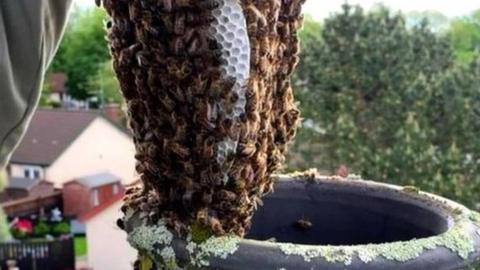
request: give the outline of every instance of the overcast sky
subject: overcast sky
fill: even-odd
[[[385,0],[381,1],[375,0],[349,0],[348,2],[352,4],[358,4],[368,9],[376,3],[382,2],[387,6],[395,10],[400,10],[404,12],[432,10],[438,11],[450,17],[466,15],[476,9],[480,9],[480,0]],[[305,12],[312,15],[314,18],[321,19],[325,18],[331,13],[339,10],[341,5],[346,1],[344,0],[307,0],[305,7]],[[94,0],[74,0],[82,6],[90,6],[94,4]]]

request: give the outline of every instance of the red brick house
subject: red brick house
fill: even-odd
[[[15,179],[10,179],[7,186],[5,188],[4,192],[0,193],[0,202],[8,201],[9,200],[14,200],[27,197],[39,197],[47,195],[52,193],[55,191],[52,183],[42,180],[34,180],[23,178],[17,178]]]
[[[119,177],[109,173],[102,173],[99,174],[78,178],[72,181],[65,183],[63,189],[64,215],[70,217],[77,217],[90,211],[112,200],[112,198],[117,198],[123,196],[124,192],[124,188]]]
[[[35,180],[24,178],[17,178],[15,179],[10,179],[7,186],[4,191],[0,193],[0,208],[3,208],[6,214],[12,217],[21,216],[39,213],[42,210],[47,210],[55,208],[61,208],[62,204],[62,197],[60,191],[55,190],[53,183],[42,180]]]

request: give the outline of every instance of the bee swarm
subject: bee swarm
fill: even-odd
[[[111,51],[114,59],[114,67],[127,103],[130,127],[133,131],[137,163],[136,169],[143,183],[142,187],[129,190],[123,208],[142,212],[151,224],[164,220],[169,227],[180,235],[186,235],[193,224],[201,224],[217,235],[232,233],[243,237],[249,228],[252,214],[263,195],[272,190],[271,174],[280,168],[288,144],[294,136],[299,113],[294,103],[290,77],[298,61],[299,48],[297,35],[302,19],[300,10],[304,0],[103,0],[103,5],[111,18],[107,25]]]

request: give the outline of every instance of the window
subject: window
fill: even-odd
[[[91,194],[91,199],[93,207],[99,206],[100,202],[99,204],[99,197],[98,190],[96,189],[94,189]]]
[[[37,167],[25,167],[24,170],[24,177],[28,179],[40,179],[42,176],[41,172],[41,168]]]
[[[31,179],[30,172],[32,172],[28,169],[25,169],[24,172],[24,177],[28,179]]]
[[[113,191],[113,195],[115,195],[119,193],[119,185],[118,184],[114,184],[112,188],[113,189],[112,193]]]

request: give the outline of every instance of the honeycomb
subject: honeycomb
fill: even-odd
[[[238,98],[234,103],[231,111],[227,111],[224,102],[217,104],[218,110],[228,118],[234,120],[245,113],[246,99],[246,88],[250,71],[250,44],[247,31],[246,20],[241,6],[237,0],[216,0],[217,8],[213,10],[212,14],[215,19],[212,24],[211,28],[211,32],[214,38],[217,42],[221,51],[221,59],[223,64],[221,67],[225,78],[233,78],[235,81],[232,90]],[[217,161],[220,165],[224,163],[228,155],[236,153],[238,145],[238,138],[228,138],[217,145]]]

